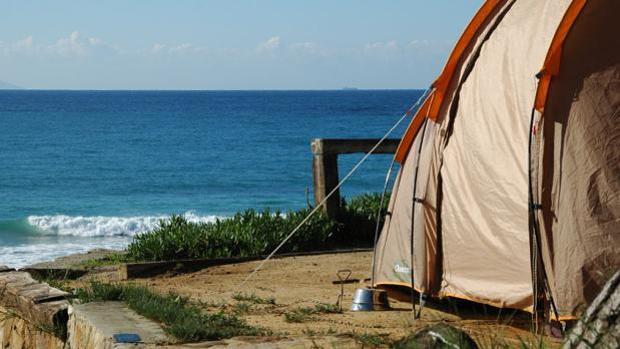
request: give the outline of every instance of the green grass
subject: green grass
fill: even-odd
[[[285,313],[284,316],[286,322],[293,323],[300,323],[308,321],[313,319],[313,315],[319,314],[338,313],[342,313],[339,307],[331,304],[318,303],[313,307],[299,307]]]
[[[49,286],[60,290],[63,291],[71,293],[72,292],[72,288],[67,284],[67,280],[65,279],[43,278],[39,277],[39,275],[35,273],[34,273],[30,275],[36,280],[43,283],[47,283]]]
[[[361,333],[351,332],[346,334],[346,335],[350,336],[364,348],[368,347],[373,348],[387,345],[388,341],[384,337],[387,335],[383,335],[368,333]]]
[[[342,310],[337,306],[333,304],[319,303],[315,305],[313,309],[314,313],[320,313],[324,314],[329,313],[335,314],[336,313],[342,313]]]
[[[215,313],[204,313],[198,308],[190,303],[187,298],[172,293],[165,295],[160,295],[143,286],[133,285],[110,284],[92,281],[89,287],[76,290],[76,295],[82,302],[105,301],[122,301],[139,314],[163,324],[166,332],[184,342],[192,342],[230,338],[236,336],[252,336],[266,334],[263,329],[250,326],[244,321],[233,315],[225,314],[221,312]]]
[[[482,349],[507,349],[511,348],[530,349],[545,349],[550,348],[550,346],[542,335],[533,333],[533,336],[529,338],[522,338],[509,340],[504,337],[501,332],[490,333],[488,336],[479,339],[478,347]]]
[[[249,313],[253,310],[252,305],[251,303],[243,302],[238,302],[233,305],[233,313],[241,315]]]
[[[289,311],[287,311],[284,315],[286,322],[293,323],[301,323],[309,320],[312,313],[310,308],[299,308]]]
[[[253,293],[252,294],[240,293],[236,293],[231,297],[235,300],[239,302],[245,302],[253,304],[262,304],[275,305],[276,301],[274,297],[268,297],[264,298],[260,297]]]
[[[183,216],[174,215],[169,219],[160,221],[158,227],[151,231],[134,237],[127,250],[127,258],[133,260],[155,261],[164,260],[257,256],[269,253],[309,214],[310,208],[285,213],[266,209],[259,211],[250,209],[240,212],[229,218],[216,220],[215,222],[197,223],[189,222]],[[320,212],[307,221],[293,237],[281,248],[280,253],[321,250],[339,247],[372,246],[380,195],[376,194],[366,194],[352,199],[349,203],[343,201],[343,209],[337,221],[331,220]]]
[[[78,266],[83,267],[87,269],[91,269],[101,267],[122,264],[120,263],[125,263],[131,261],[128,256],[124,253],[113,253],[109,255],[101,258],[89,259],[81,262]]]

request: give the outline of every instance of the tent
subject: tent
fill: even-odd
[[[554,309],[561,320],[578,316],[620,264],[620,0],[487,0],[475,15],[456,44],[441,74],[432,85],[404,135],[394,158],[400,167],[393,187],[384,224],[376,244],[373,265],[373,286],[387,288],[394,286],[412,287],[421,294],[442,297],[454,297],[500,307],[536,312],[546,310],[549,316]]]

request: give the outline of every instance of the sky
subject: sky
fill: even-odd
[[[26,88],[41,89],[203,89],[211,90],[294,89],[337,89],[348,87],[371,89],[406,89],[427,87],[439,73],[456,40],[483,0],[154,0],[3,0],[0,5],[0,80]]]

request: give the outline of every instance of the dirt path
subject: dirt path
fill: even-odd
[[[282,258],[270,261],[243,288],[238,288],[243,279],[257,266],[258,261],[210,268],[189,274],[161,276],[141,281],[161,292],[173,292],[186,296],[212,310],[222,307],[228,312],[235,312],[252,324],[268,328],[278,335],[327,334],[353,333],[392,340],[401,338],[420,328],[439,321],[446,321],[467,331],[484,347],[495,347],[499,344],[519,345],[522,340],[527,343],[538,340],[527,330],[529,323],[524,313],[517,316],[503,316],[491,310],[461,304],[432,301],[425,309],[420,320],[413,320],[409,303],[391,300],[392,311],[374,312],[348,312],[355,289],[363,284],[345,284],[344,314],[314,314],[302,317],[300,322],[288,322],[285,317],[301,307],[313,307],[317,304],[335,304],[341,286],[331,283],[337,279],[336,272],[341,269],[351,269],[353,278],[364,279],[370,275],[371,252],[359,252],[355,253]],[[264,300],[271,298],[275,299],[275,304],[257,304],[258,301],[237,301],[233,296],[239,293],[258,296]],[[551,339],[544,338],[552,348],[558,344]],[[501,325],[508,322],[512,325]]]

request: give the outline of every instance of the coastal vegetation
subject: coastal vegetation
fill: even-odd
[[[174,215],[166,220],[162,220],[156,229],[136,236],[127,248],[126,259],[140,261],[156,261],[182,259],[242,257],[265,255],[272,251],[310,212],[310,208],[285,213],[268,209],[258,211],[251,209],[240,212],[229,218],[199,223],[188,221],[184,216]],[[341,213],[335,221],[320,212],[311,217],[289,241],[280,249],[280,253],[323,250],[347,247],[368,247],[372,246],[377,214],[380,204],[380,194],[366,194],[352,198],[349,203],[343,200]]]

